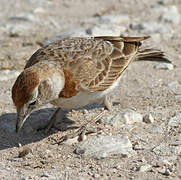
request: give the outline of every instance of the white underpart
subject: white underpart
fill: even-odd
[[[63,89],[65,84],[65,80],[63,76],[58,76],[54,75],[52,79],[53,88],[52,92],[53,94],[52,95],[53,97],[57,97],[62,89]]]
[[[83,91],[79,92],[76,96],[74,96],[71,98],[60,98],[52,102],[52,104],[53,104],[60,107],[64,109],[70,109],[82,107],[89,104],[97,102],[101,99],[102,99],[115,88],[118,86],[119,82],[121,77],[119,77],[117,81],[113,83],[114,84],[107,89],[108,90],[102,91],[93,92]]]

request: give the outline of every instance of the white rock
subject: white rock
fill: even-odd
[[[75,138],[71,138],[63,142],[63,144],[70,145],[71,145],[75,144],[79,142],[78,139],[80,137],[76,136]]]
[[[148,123],[149,124],[154,122],[154,120],[153,116],[149,113],[150,114],[146,114],[143,118],[143,122]]]
[[[167,22],[174,24],[176,24],[176,25],[180,23],[180,16],[179,11],[177,7],[178,6],[171,5],[173,6],[170,6],[164,7],[162,11],[159,19],[162,21]]]
[[[143,23],[136,24],[132,24],[131,23],[130,28],[139,32],[141,33],[145,32],[143,33],[167,33],[171,32],[171,29],[167,26],[160,23],[154,22],[145,22]]]
[[[129,124],[139,123],[143,121],[143,116],[139,113],[136,112],[132,110],[124,110],[120,112],[114,112],[111,114],[103,116],[100,120],[101,123],[107,124],[113,126],[115,128],[119,128],[125,125],[131,125]]]
[[[125,23],[128,24],[130,20],[129,16],[125,14],[124,15],[120,14],[121,15],[108,15],[100,16],[99,18],[99,22],[103,24],[109,24],[107,23],[112,24],[121,24]]]
[[[152,166],[148,164],[141,166],[137,169],[137,170],[141,172],[145,172],[150,170]]]
[[[38,20],[37,17],[36,18],[33,14],[29,13],[20,13],[20,14],[10,17],[9,20],[14,21],[33,21],[31,22],[36,21]]]
[[[171,173],[169,169],[170,168],[166,168],[164,167],[158,170],[158,172],[162,174],[167,176],[171,175]]]
[[[4,31],[7,33],[8,32],[12,35],[21,35],[28,30],[29,30],[33,27],[29,24],[25,23],[21,24],[20,23],[16,24],[7,24],[3,26]]]
[[[130,141],[126,135],[116,135],[112,136],[102,135],[96,135],[98,136],[93,136],[80,143],[79,144],[75,152],[78,154],[82,154],[85,156],[91,156],[97,159],[99,159],[113,156],[117,155],[128,156],[128,157],[132,155],[132,154],[136,152],[132,150],[132,145]]]
[[[124,33],[126,29],[124,26],[122,26],[114,24],[100,24],[98,25],[97,25],[87,29],[86,32],[91,36],[107,36],[105,35],[110,36],[120,36],[120,34]]]
[[[168,86],[172,92],[176,95],[177,95],[176,98],[178,98],[181,93],[181,84],[179,82],[175,81],[171,82],[168,83],[163,85],[165,85]]]
[[[163,133],[163,129],[161,125],[155,125],[151,128],[150,133],[155,134],[159,134]]]
[[[156,69],[170,70],[173,70],[174,69],[174,65],[170,63],[155,63],[153,67]]]
[[[181,113],[177,113],[176,115],[169,120],[168,125],[169,126],[173,127],[177,127],[181,125]]]
[[[39,8],[34,9],[33,13],[44,13],[46,11],[41,7],[37,7]]]
[[[178,146],[181,145],[181,140],[177,140],[179,141],[171,142],[170,145],[174,146]]]
[[[167,166],[172,166],[173,164],[174,163],[170,163],[167,159],[163,159],[163,160],[158,161],[156,165],[160,167]]]
[[[12,70],[1,70],[0,73],[0,81],[6,81],[10,79],[16,78],[20,73],[20,71]]]
[[[173,1],[174,0],[158,0],[157,2],[160,4],[165,5]]]

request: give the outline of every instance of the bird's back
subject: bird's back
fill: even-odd
[[[103,37],[79,38],[68,38],[56,41],[40,49],[34,53],[26,64],[25,69],[39,62],[48,61],[55,61],[61,65],[65,74],[67,81],[71,79],[77,87],[74,88],[78,89],[81,88],[85,90],[92,91],[102,91],[108,88],[118,79],[121,74],[129,64],[134,58],[141,44],[140,41],[147,39],[149,37],[112,37],[107,36]]]

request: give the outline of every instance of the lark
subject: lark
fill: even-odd
[[[141,49],[141,42],[149,38],[149,36],[139,37],[127,37],[119,36],[121,37],[102,36],[100,37],[89,37],[85,38],[77,37],[61,39],[54,42],[36,51],[27,62],[23,71],[18,77],[15,82],[12,89],[12,98],[17,110],[16,133],[20,130],[29,115],[34,111],[49,103],[58,107],[46,127],[47,132],[54,126],[57,115],[62,109],[72,109],[82,107],[97,102],[103,101],[107,109],[111,109],[111,102],[107,100],[107,96],[118,84],[121,78],[122,74],[132,61],[157,61],[171,63],[165,56],[162,51],[154,49]]]

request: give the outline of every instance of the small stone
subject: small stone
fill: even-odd
[[[20,151],[18,155],[19,158],[25,157],[27,155],[32,151],[30,148],[22,148],[24,149]]]
[[[99,178],[101,176],[98,174],[93,174],[93,176],[92,174],[93,178]]]
[[[161,160],[156,163],[156,165],[160,167],[167,166],[171,166],[173,164],[171,163],[166,159],[163,160]]]
[[[127,156],[131,156],[133,152],[134,153],[135,153],[132,149],[132,145],[128,138],[128,136],[124,135],[116,135],[112,136],[102,135],[96,135],[98,136],[94,136],[90,137],[84,141],[83,141],[80,143],[79,144],[76,150],[75,149],[76,154],[82,154],[85,156],[91,156],[97,159],[99,159],[113,156],[117,155],[121,155],[122,157]]]
[[[177,141],[169,143],[169,144],[173,146],[177,146],[181,145],[181,140],[179,141]]]
[[[173,1],[174,0],[158,0],[158,2],[157,0],[158,4],[165,5]]]
[[[181,123],[181,113],[177,113],[176,115],[169,120],[168,125],[169,126],[174,127],[178,127]]]
[[[14,21],[37,21],[37,17],[35,18],[33,14],[27,13],[21,13],[23,14],[19,14],[15,16],[10,17],[9,20]]]
[[[145,22],[143,23],[135,24],[131,24],[130,27],[132,30],[135,30],[139,32],[140,33],[168,33],[172,30],[169,27],[160,23],[154,22]]]
[[[140,166],[137,170],[137,171],[144,172],[149,171],[150,170],[152,166],[148,164],[146,165]]]
[[[9,33],[11,37],[20,36],[27,32],[28,30],[29,32],[32,28],[32,26],[31,25],[26,23],[22,24],[21,24],[17,23],[19,24],[11,24],[7,25],[7,30]]]
[[[146,114],[143,118],[143,122],[150,124],[154,122],[154,120],[153,116],[149,113],[150,114]]]
[[[109,125],[113,126],[113,127],[118,129],[125,125],[131,125],[129,124],[139,123],[143,121],[143,116],[139,113],[132,110],[128,110],[130,109],[126,110],[123,110],[119,112],[114,112],[111,114],[103,116],[100,120],[100,123],[108,124]]]
[[[161,125],[155,125],[151,128],[150,133],[155,134],[159,134],[163,133],[163,129]]]
[[[45,11],[43,8],[39,7],[35,9],[34,9],[33,13],[44,13]]]
[[[180,23],[180,16],[179,11],[177,7],[178,6],[171,5],[173,6],[168,6],[163,8],[163,12],[162,10],[160,17],[158,18],[162,21],[174,24],[176,25]]]
[[[99,22],[102,24],[121,24],[125,23],[127,24],[130,20],[129,16],[125,14],[122,14],[118,15],[108,15],[100,16],[99,18]]]
[[[174,69],[174,65],[170,63],[156,63],[153,67],[154,69],[158,69],[169,70],[173,70]]]
[[[77,136],[73,138],[70,138],[67,140],[63,142],[63,144],[70,145],[72,145],[78,143],[79,141],[78,142],[79,137]]]
[[[165,171],[164,169],[162,174],[167,176],[171,175],[171,173],[169,169],[170,168],[165,168]]]
[[[146,149],[145,146],[144,146],[140,144],[136,144],[134,147],[134,150],[142,150]]]
[[[41,174],[41,177],[49,177],[50,175],[46,172],[45,172]]]
[[[127,29],[123,26],[118,25],[114,24],[99,24],[97,25],[87,29],[86,31],[89,36],[120,36],[120,34],[124,33],[126,30]]]
[[[172,152],[171,154],[171,149],[167,146],[169,145],[165,143],[161,143],[161,144],[157,146],[154,148],[153,147],[153,152],[157,155],[162,156],[160,155],[164,156],[167,156],[173,154]]]

